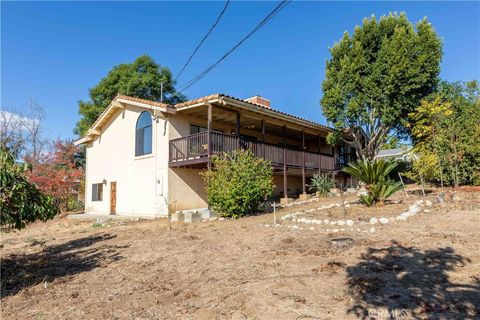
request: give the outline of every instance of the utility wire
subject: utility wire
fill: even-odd
[[[190,56],[187,61],[183,66],[181,70],[176,77],[174,81],[175,81],[179,78],[186,68],[196,53],[205,41],[215,28],[219,22],[226,10],[231,0],[227,0],[223,9],[218,16],[215,22],[211,27],[204,37],[202,38],[200,42],[196,47],[193,52]]]
[[[181,86],[179,86],[179,91],[183,91],[187,89],[193,85],[200,80],[211,71],[224,60],[234,51],[239,47],[249,38],[257,31],[262,27],[272,18],[286,6],[291,0],[284,0],[279,3],[258,25],[243,38],[232,48],[213,64],[196,76]]]

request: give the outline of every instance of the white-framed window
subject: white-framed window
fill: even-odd
[[[135,156],[140,156],[152,153],[152,118],[150,112],[145,111],[140,114],[136,124],[135,141]]]

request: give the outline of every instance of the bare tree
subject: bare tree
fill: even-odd
[[[13,157],[19,157],[22,152],[24,151],[26,143],[27,135],[24,128],[24,117],[17,112],[10,111],[4,110],[0,110],[0,143],[1,147],[6,148],[15,156]]]
[[[38,159],[45,146],[48,142],[44,139],[42,139],[42,124],[46,114],[42,106],[33,98],[29,98],[27,103],[27,107],[29,118],[33,120],[28,122],[24,125],[28,135],[27,142],[27,152],[34,161],[38,161]]]
[[[16,158],[19,158],[28,155],[34,160],[39,160],[37,159],[48,142],[42,138],[42,124],[45,117],[45,112],[35,99],[30,98],[24,111],[3,108],[0,111],[0,146],[9,149]]]

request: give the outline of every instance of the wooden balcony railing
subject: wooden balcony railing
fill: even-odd
[[[247,149],[253,152],[257,157],[261,157],[270,160],[273,166],[280,166],[284,164],[284,148],[280,146],[256,141],[232,135],[216,132],[211,132],[211,154],[214,155],[241,149]],[[202,132],[184,137],[171,140],[169,144],[169,162],[174,163],[185,161],[204,158],[208,158],[208,132]],[[333,156],[329,156],[313,152],[305,152],[305,168],[311,169],[332,170],[336,169],[336,162]],[[303,167],[303,151],[286,148],[286,164],[290,167]]]

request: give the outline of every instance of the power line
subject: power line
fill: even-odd
[[[184,71],[198,50],[202,45],[207,38],[212,32],[219,22],[226,10],[231,0],[227,0],[223,9],[218,16],[215,22],[211,27],[204,37],[202,38],[200,42],[194,50],[193,52],[184,65],[179,73],[176,77],[174,81],[176,81]]]
[[[239,47],[249,38],[257,31],[262,27],[279,12],[292,0],[284,0],[279,3],[258,25],[243,38],[233,47],[218,60],[213,64],[196,76],[181,86],[179,86],[179,91],[183,91],[187,89],[200,80],[211,71],[219,64],[224,60],[234,51]]]

